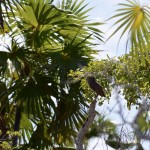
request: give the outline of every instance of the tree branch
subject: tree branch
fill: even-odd
[[[90,126],[93,122],[96,115],[95,109],[96,105],[96,101],[97,103],[96,99],[98,96],[99,94],[101,97],[105,97],[105,93],[104,93],[103,89],[100,84],[97,83],[95,77],[88,73],[87,72],[87,76],[86,79],[89,86],[97,95],[94,101],[91,102],[93,103],[91,103],[89,108],[88,117],[80,130],[77,137],[75,141],[76,145],[76,150],[84,150],[83,147],[83,143],[84,137],[88,130]]]
[[[95,109],[96,104],[96,100],[94,100],[90,105],[88,115],[88,117],[80,130],[77,137],[75,142],[76,144],[76,150],[84,150],[83,147],[83,143],[84,137],[88,130],[91,124],[92,124],[96,114]]]
[[[149,133],[147,134],[142,133],[142,132],[138,124],[138,118],[145,112],[146,112],[150,110],[150,103],[145,100],[143,103],[142,105],[141,103],[141,105],[136,116],[135,117],[132,123],[132,127],[133,127],[135,134],[136,135],[138,139],[150,140],[150,134]]]

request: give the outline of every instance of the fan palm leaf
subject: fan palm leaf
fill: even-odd
[[[98,26],[104,24],[100,22],[95,22],[91,23],[88,19],[88,15],[86,14],[93,8],[85,9],[88,5],[89,4],[84,4],[85,0],[83,0],[79,2],[77,1],[79,0],[64,0],[58,4],[58,7],[64,10],[66,10],[70,11],[70,15],[71,13],[74,17],[75,15],[75,22],[80,23],[80,24],[82,27],[80,31],[79,31],[82,35],[86,33],[89,34],[88,31],[92,33],[93,33],[93,35],[97,38],[102,42],[103,42],[103,38],[102,34],[103,32],[99,30],[99,29],[94,26]],[[86,27],[86,31],[85,29]]]
[[[149,47],[149,39],[150,21],[150,15],[149,17],[150,10],[149,6],[143,5],[145,6],[141,6],[138,1],[134,1],[128,0],[127,3],[120,3],[119,6],[122,7],[117,10],[118,13],[109,19],[112,19],[117,18],[117,20],[114,24],[113,26],[118,26],[115,31],[114,31],[110,37],[111,37],[117,32],[122,29],[122,34],[121,32],[120,39],[121,39],[124,34],[127,33],[128,33],[128,41],[132,42],[131,43],[131,49],[132,57],[136,58],[136,61],[133,61],[133,66],[134,66],[138,67],[139,59],[139,55],[143,56],[141,59],[143,63],[144,66],[146,62],[146,60],[150,62]]]
[[[68,9],[67,7],[66,9],[62,8],[58,9],[58,8],[47,1],[38,1],[40,0],[34,1],[35,0],[29,1],[30,0],[23,1],[23,0],[19,2],[13,2],[13,14],[15,14],[15,18],[13,18],[10,12],[9,19],[10,17],[9,22],[13,20],[13,25],[15,21],[17,27],[19,28],[15,28],[12,34],[15,36],[19,35],[23,35],[26,45],[31,47],[39,51],[58,51],[62,50],[62,47],[64,43],[65,43],[67,39],[69,41],[73,39],[78,32],[78,39],[76,36],[76,40],[79,39],[79,40],[83,39],[91,34],[90,32],[94,33],[96,37],[100,39],[102,42],[102,32],[99,30],[93,27],[94,28],[91,27],[92,23],[89,23],[89,28],[88,25],[88,21],[82,18],[86,12],[90,11],[88,10],[82,10],[84,9],[86,5],[84,6],[80,9],[80,5],[84,2],[78,4],[77,2],[73,2],[77,4],[68,6],[73,8],[73,12],[69,10],[72,8]],[[102,23],[100,23],[96,23],[92,25],[98,25]]]
[[[5,4],[9,6],[6,12],[5,20],[11,30],[9,30],[8,36],[12,39],[11,45],[5,48],[8,50],[4,52],[0,52],[0,66],[1,80],[6,80],[7,86],[8,105],[11,106],[9,123],[11,128],[13,128],[13,124],[15,117],[15,113],[13,112],[19,105],[21,112],[20,129],[24,138],[20,138],[20,144],[22,141],[26,144],[21,148],[34,147],[32,148],[42,149],[56,146],[65,147],[68,143],[72,144],[77,131],[86,118],[86,113],[88,105],[84,97],[79,83],[73,84],[70,83],[68,77],[70,70],[75,70],[80,67],[81,68],[86,65],[93,57],[90,55],[97,52],[92,50],[93,43],[92,40],[94,35],[102,41],[101,31],[94,27],[94,25],[98,25],[98,23],[93,24],[87,21],[86,13],[90,10],[85,10],[86,5],[82,5],[84,1],[81,2],[77,1],[71,1],[67,7],[59,7],[59,8],[48,1],[42,0],[20,0],[16,1],[9,1]],[[68,1],[64,1],[63,3],[70,2]]]

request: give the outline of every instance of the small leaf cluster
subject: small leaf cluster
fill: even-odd
[[[13,150],[12,143],[13,142],[11,142],[14,136],[18,136],[21,137],[21,133],[16,131],[7,131],[6,135],[7,134],[9,138],[10,139],[7,139],[1,142],[0,145],[0,149],[3,148],[1,149],[9,150]],[[0,129],[0,134],[1,136],[2,132]]]

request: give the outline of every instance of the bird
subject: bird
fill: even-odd
[[[95,93],[96,91],[96,94],[102,96],[100,97],[105,97],[105,93],[104,93],[103,89],[100,84],[97,83],[95,77],[93,76],[87,76],[87,78],[86,79],[89,86]]]

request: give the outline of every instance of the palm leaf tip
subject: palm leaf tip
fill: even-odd
[[[135,13],[135,18],[131,28],[132,30],[139,29],[143,23],[144,21],[145,16],[144,18],[145,14],[144,9],[142,7],[138,7],[137,5],[136,9],[137,9]]]

